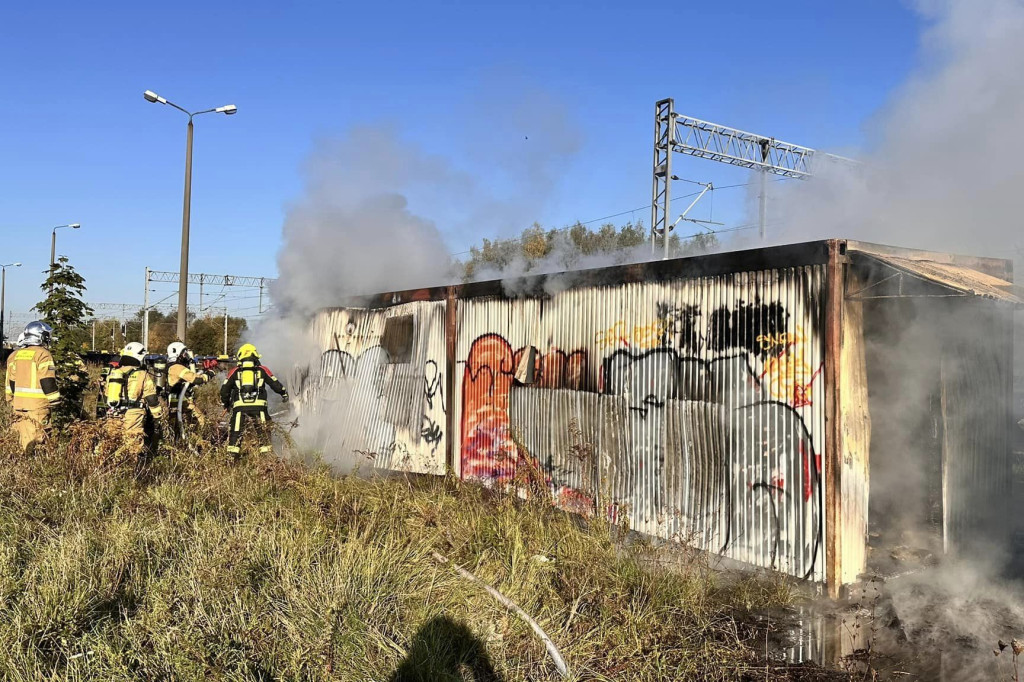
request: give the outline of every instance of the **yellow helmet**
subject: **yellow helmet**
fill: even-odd
[[[246,343],[240,347],[237,353],[237,360],[240,361],[250,358],[254,358],[258,359],[261,357],[256,348],[253,344]]]

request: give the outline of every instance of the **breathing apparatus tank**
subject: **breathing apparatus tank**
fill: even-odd
[[[166,391],[168,362],[166,355],[156,354],[148,354],[143,360],[143,367],[150,373],[153,378],[158,394],[162,394]]]

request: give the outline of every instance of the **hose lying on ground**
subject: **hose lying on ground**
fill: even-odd
[[[569,677],[569,670],[557,647],[535,620],[516,604],[491,586],[483,581],[467,570],[456,564],[452,563],[445,557],[435,551],[432,555],[435,560],[442,564],[450,564],[460,576],[482,587],[493,597],[507,608],[515,613],[528,624],[543,642],[556,668],[563,678]]]

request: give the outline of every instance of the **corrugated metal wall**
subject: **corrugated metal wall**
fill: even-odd
[[[356,453],[376,467],[420,473],[444,474],[447,441],[445,379],[448,371],[445,341],[445,301],[427,301],[403,304],[381,309],[341,308],[322,311],[314,320],[313,335],[323,352],[319,371],[310,381],[308,390],[313,391],[320,400],[305,400],[325,424],[317,429],[326,460],[338,457],[348,460]]]
[[[458,301],[454,403],[456,463],[461,475],[495,485],[510,484],[518,476],[540,471],[561,506],[581,510],[596,508],[645,533],[682,540],[741,561],[816,580],[824,580],[822,461],[824,446],[824,268],[811,266],[655,283],[635,283],[571,289],[544,299],[479,298]],[[536,348],[534,384],[520,385],[513,380],[529,347]]]
[[[975,551],[989,552],[993,547],[1004,547],[1011,532],[1010,511],[1012,471],[1009,440],[1011,423],[1013,317],[1011,310],[977,304],[959,308],[945,316],[946,326],[941,354],[942,467],[943,528],[946,551],[964,553]]]

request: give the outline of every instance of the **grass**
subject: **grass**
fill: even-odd
[[[0,410],[0,677],[5,680],[98,679],[223,680],[558,680],[541,644],[527,626],[480,589],[430,557],[435,550],[492,584],[537,619],[561,650],[576,680],[707,680],[788,678],[785,669],[764,670],[764,636],[751,635],[743,614],[789,605],[796,596],[785,580],[772,575],[731,577],[713,572],[693,557],[681,567],[659,568],[658,551],[641,543],[623,544],[612,527],[451,479],[335,477],[326,466],[250,456],[236,463],[219,446],[207,444],[196,452],[166,447],[152,461],[140,463],[115,453],[97,423],[79,423],[26,459],[17,454],[6,408]]]

